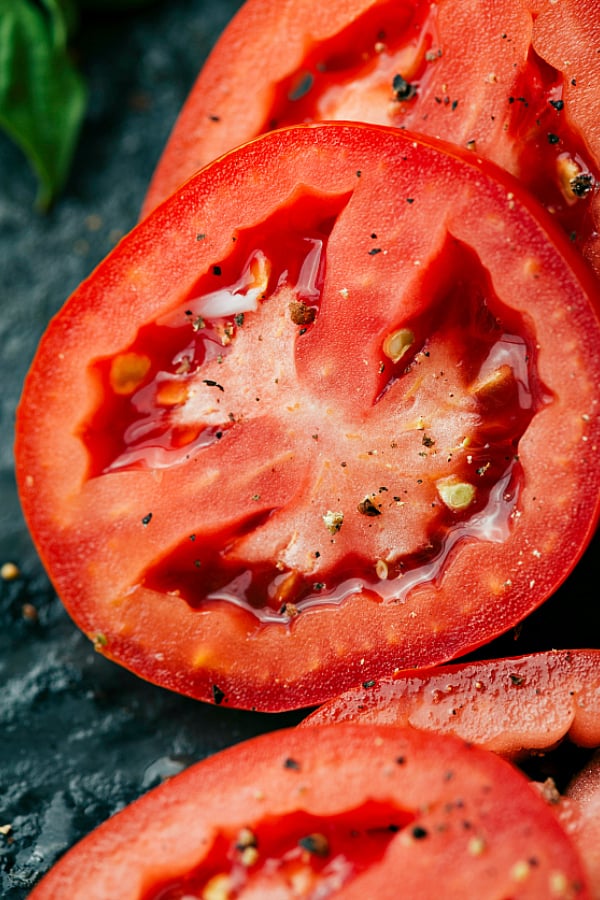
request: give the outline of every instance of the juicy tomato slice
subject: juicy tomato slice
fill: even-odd
[[[38,548],[63,601],[100,651],[156,683],[211,702],[270,710],[316,705],[355,684],[404,667],[437,664],[474,648],[514,625],[549,596],[573,568],[595,528],[600,502],[599,430],[600,324],[586,270],[550,222],[534,216],[517,184],[486,164],[394,129],[324,123],[273,132],[214,162],[138,226],[80,287],[47,329],[27,380],[17,423],[17,471],[23,506]]]
[[[474,0],[331,0],[327,15],[314,17],[312,0],[289,0],[275,4],[267,0],[248,0],[229,24],[200,73],[176,123],[153,178],[143,209],[148,212],[200,167],[235,146],[271,128],[297,123],[331,120],[348,120],[389,125],[437,137],[473,150],[515,174],[553,213],[600,274],[600,196],[596,186],[600,170],[600,130],[596,113],[600,78],[600,27],[594,4],[584,0],[495,0],[490,4]]]
[[[304,726],[351,721],[367,723],[410,726],[442,733],[452,733],[495,752],[511,756],[548,750],[566,737],[579,746],[592,748],[600,746],[600,650],[552,651],[505,659],[462,663],[415,671],[399,671],[392,676],[358,686],[329,701],[305,719]]]
[[[495,755],[453,738],[406,729],[343,725],[272,732],[220,752],[164,783],[112,818],[72,849],[33,891],[31,900],[65,897],[75,900],[208,900],[212,898],[288,897],[397,898],[400,877],[403,897],[427,900],[473,896],[480,898],[589,898],[580,858],[549,807],[512,765]]]

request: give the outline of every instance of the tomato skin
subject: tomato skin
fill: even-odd
[[[266,136],[213,164],[135,229],[74,295],[51,324],[27,380],[17,423],[17,471],[23,506],[42,558],[69,611],[102,653],[157,684],[213,703],[272,711],[315,705],[356,684],[401,667],[430,665],[456,657],[508,629],[537,606],[569,575],[593,532],[598,516],[600,472],[589,452],[599,440],[598,403],[600,328],[592,298],[595,288],[550,221],[538,221],[517,184],[472,157],[389,130],[356,125],[320,125],[287,130]],[[378,603],[370,589],[356,592],[348,602],[309,607],[289,623],[262,624],[252,613],[231,604],[195,606],[149,578],[156,563],[168,572],[179,547],[192,547],[191,536],[211,542],[227,527],[270,513],[298,500],[328,449],[308,432],[300,467],[294,463],[294,439],[275,406],[245,430],[247,441],[226,440],[209,448],[210,465],[199,470],[195,457],[167,468],[135,467],[89,476],[94,443],[86,445],[81,436],[104,395],[92,372],[96,360],[122,356],[140,328],[186,303],[200,276],[225,259],[240,228],[262,230],[268,217],[296,196],[300,184],[321,196],[347,198],[330,237],[323,294],[335,325],[345,314],[339,287],[370,313],[345,331],[317,319],[305,343],[297,343],[298,364],[308,380],[318,370],[318,392],[353,418],[358,397],[376,398],[380,392],[380,345],[403,289],[417,316],[432,289],[420,290],[429,274],[437,291],[446,267],[433,265],[447,238],[474,251],[500,300],[534,323],[539,352],[537,376],[553,397],[533,419],[518,447],[526,481],[506,540],[462,542],[437,580],[417,584],[401,603]],[[380,533],[369,516],[354,518],[363,542]],[[361,355],[372,365],[348,368],[343,362]],[[371,255],[375,228],[385,252]],[[365,452],[359,466],[372,467],[378,458]],[[330,541],[321,516],[320,507],[316,531]],[[311,550],[313,532],[308,528],[303,537]],[[261,376],[260,390],[275,378]],[[424,452],[419,431],[417,460]]]
[[[313,725],[349,721],[377,724],[410,726],[440,733],[451,733],[495,752],[512,757],[551,749],[565,737],[582,747],[600,747],[600,649],[551,651],[506,659],[459,663],[435,668],[398,672],[374,683],[356,687],[330,701],[307,717],[302,725]]]
[[[594,896],[600,896],[600,751],[596,751],[593,757],[573,779],[565,792],[565,797],[561,802],[557,810],[559,820],[576,845],[589,873],[589,880]]]
[[[551,810],[531,789],[521,774],[502,759],[451,737],[441,738],[413,730],[342,725],[272,732],[220,752],[164,783],[112,818],[72,849],[31,893],[31,900],[58,898],[105,900],[117,896],[124,900],[199,895],[213,876],[235,874],[235,846],[243,832],[256,836],[256,851],[242,876],[242,886],[258,886],[260,896],[289,896],[286,865],[270,855],[274,828],[283,853],[302,837],[302,823],[308,816],[321,827],[325,842],[324,855],[335,855],[340,832],[360,832],[344,862],[359,868],[323,896],[396,898],[398,877],[402,872],[404,897],[438,898],[441,884],[447,898],[465,897],[465,891],[482,898],[590,897],[579,858]],[[361,870],[361,857],[368,842],[363,819],[370,816],[385,842],[385,854]],[[318,866],[305,858],[302,862],[305,879]],[[325,878],[327,870],[321,870],[312,890]],[[300,896],[313,896],[308,886]]]
[[[600,70],[596,50],[599,38],[597,16],[588,0],[553,3],[548,0],[492,0],[483,4],[474,0],[415,0],[402,6],[382,0],[334,0],[326,16],[315,21],[309,0],[287,0],[274,6],[266,0],[248,0],[233,18],[203,66],[176,123],[155,172],[142,211],[145,215],[199,168],[234,147],[273,127],[312,121],[347,120],[389,125],[421,133],[472,149],[516,175],[572,235],[598,275],[599,257],[600,195],[595,185],[600,174],[600,149],[596,114]],[[252,83],[251,95],[242,87]]]

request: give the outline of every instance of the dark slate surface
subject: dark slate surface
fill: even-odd
[[[240,3],[234,0],[172,0],[126,15],[87,18],[79,40],[80,60],[90,88],[89,110],[70,181],[58,204],[44,217],[34,211],[35,182],[20,152],[0,136],[0,515],[0,562],[15,561],[21,573],[17,580],[0,582],[0,895],[7,900],[23,900],[35,882],[69,846],[105,818],[160,781],[198,759],[252,735],[297,722],[301,715],[268,716],[209,707],[152,686],[98,656],[68,618],[41,568],[20,513],[13,477],[12,440],[14,413],[23,380],[44,327],[69,294],[135,222],[148,180],[177,112],[211,44]],[[499,656],[552,647],[599,646],[595,615],[599,578],[599,541],[558,594],[517,632],[499,640],[478,655]]]

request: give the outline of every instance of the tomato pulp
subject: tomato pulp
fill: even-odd
[[[48,329],[28,377],[17,420],[17,473],[24,509],[43,559],[66,606],[100,651],[158,684],[213,702],[271,711],[322,702],[352,685],[402,668],[434,664],[469,651],[512,626],[544,601],[567,576],[586,546],[598,518],[600,471],[597,452],[600,325],[593,297],[595,285],[567,244],[510,177],[470,155],[389,128],[326,123],[272,132],[215,162],[136,228],[76,292]]]

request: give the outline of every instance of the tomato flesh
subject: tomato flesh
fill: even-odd
[[[594,120],[585,111],[583,93],[597,83],[595,24],[584,4],[550,4],[505,0],[492,11],[474,0],[415,0],[397,5],[386,0],[335,0],[325,21],[315,22],[308,3],[292,0],[274,9],[264,0],[249,0],[231,22],[202,69],[177,122],[157,168],[144,205],[145,214],[201,166],[235,146],[273,128],[318,121],[360,121],[391,126],[441,138],[484,155],[513,173],[546,207],[596,267],[600,165]],[[553,44],[553,31],[562,38],[565,29],[573,46],[557,53]],[[251,97],[230,87],[247,79],[255,86]],[[271,34],[279,36],[274,47]]]
[[[588,748],[600,747],[600,649],[553,651],[497,660],[475,661],[411,671],[398,671],[392,676],[360,685],[338,696],[309,715],[304,721],[305,725],[350,721],[368,724],[409,725],[415,728],[455,734],[486,748],[510,757],[519,757],[551,750],[567,736],[575,745]]]
[[[435,287],[428,309],[389,334],[406,334],[411,343],[390,360],[389,337],[384,338],[377,362],[380,376],[367,426],[371,474],[363,495],[357,491],[353,508],[337,512],[342,498],[330,491],[311,504],[310,519],[282,522],[280,510],[267,509],[243,518],[212,540],[197,541],[194,532],[141,577],[147,589],[179,596],[194,609],[228,601],[267,622],[286,622],[303,610],[341,601],[360,590],[378,600],[403,599],[415,585],[440,578],[449,555],[459,542],[507,532],[524,476],[518,460],[518,441],[539,409],[552,398],[537,374],[535,340],[528,321],[499,301],[488,277],[473,255],[457,244],[445,248],[435,264],[447,274]],[[268,410],[284,421],[287,411],[309,404],[309,412],[298,435],[296,454],[306,467],[319,463],[316,448],[342,470],[352,466],[348,431],[357,435],[365,426],[359,417],[323,415],[324,401],[303,369],[302,345],[318,327],[329,230],[336,224],[330,214],[331,199],[306,195],[260,226],[260,231],[236,234],[233,252],[202,278],[164,324],[147,324],[117,358],[95,362],[94,375],[100,386],[96,413],[79,428],[89,449],[90,477],[138,466],[157,469],[180,465],[217,443],[226,444],[249,419],[260,420]],[[351,520],[400,519],[415,492],[422,494],[423,526],[399,554],[388,547],[386,556],[365,531],[362,554],[342,540]],[[304,566],[298,552],[288,562],[277,558],[248,565],[238,546],[252,544],[251,533],[266,530],[277,512],[280,547],[282,530],[310,532],[315,547]],[[265,314],[284,305],[301,383],[281,378],[279,360],[269,360],[272,344],[264,342]],[[426,417],[430,399],[420,386],[433,378],[447,384],[447,406]],[[261,374],[248,373],[241,391],[229,390],[233,372],[250,356]],[[149,360],[139,368],[141,381],[115,379],[115,368],[131,369],[132,361]],[[230,317],[210,315],[229,302],[234,311]],[[282,242],[282,219],[293,224]],[[465,412],[456,425],[458,394]],[[381,253],[375,233],[370,234],[374,249]],[[337,201],[339,214],[348,200]],[[460,503],[461,486],[468,502]]]

